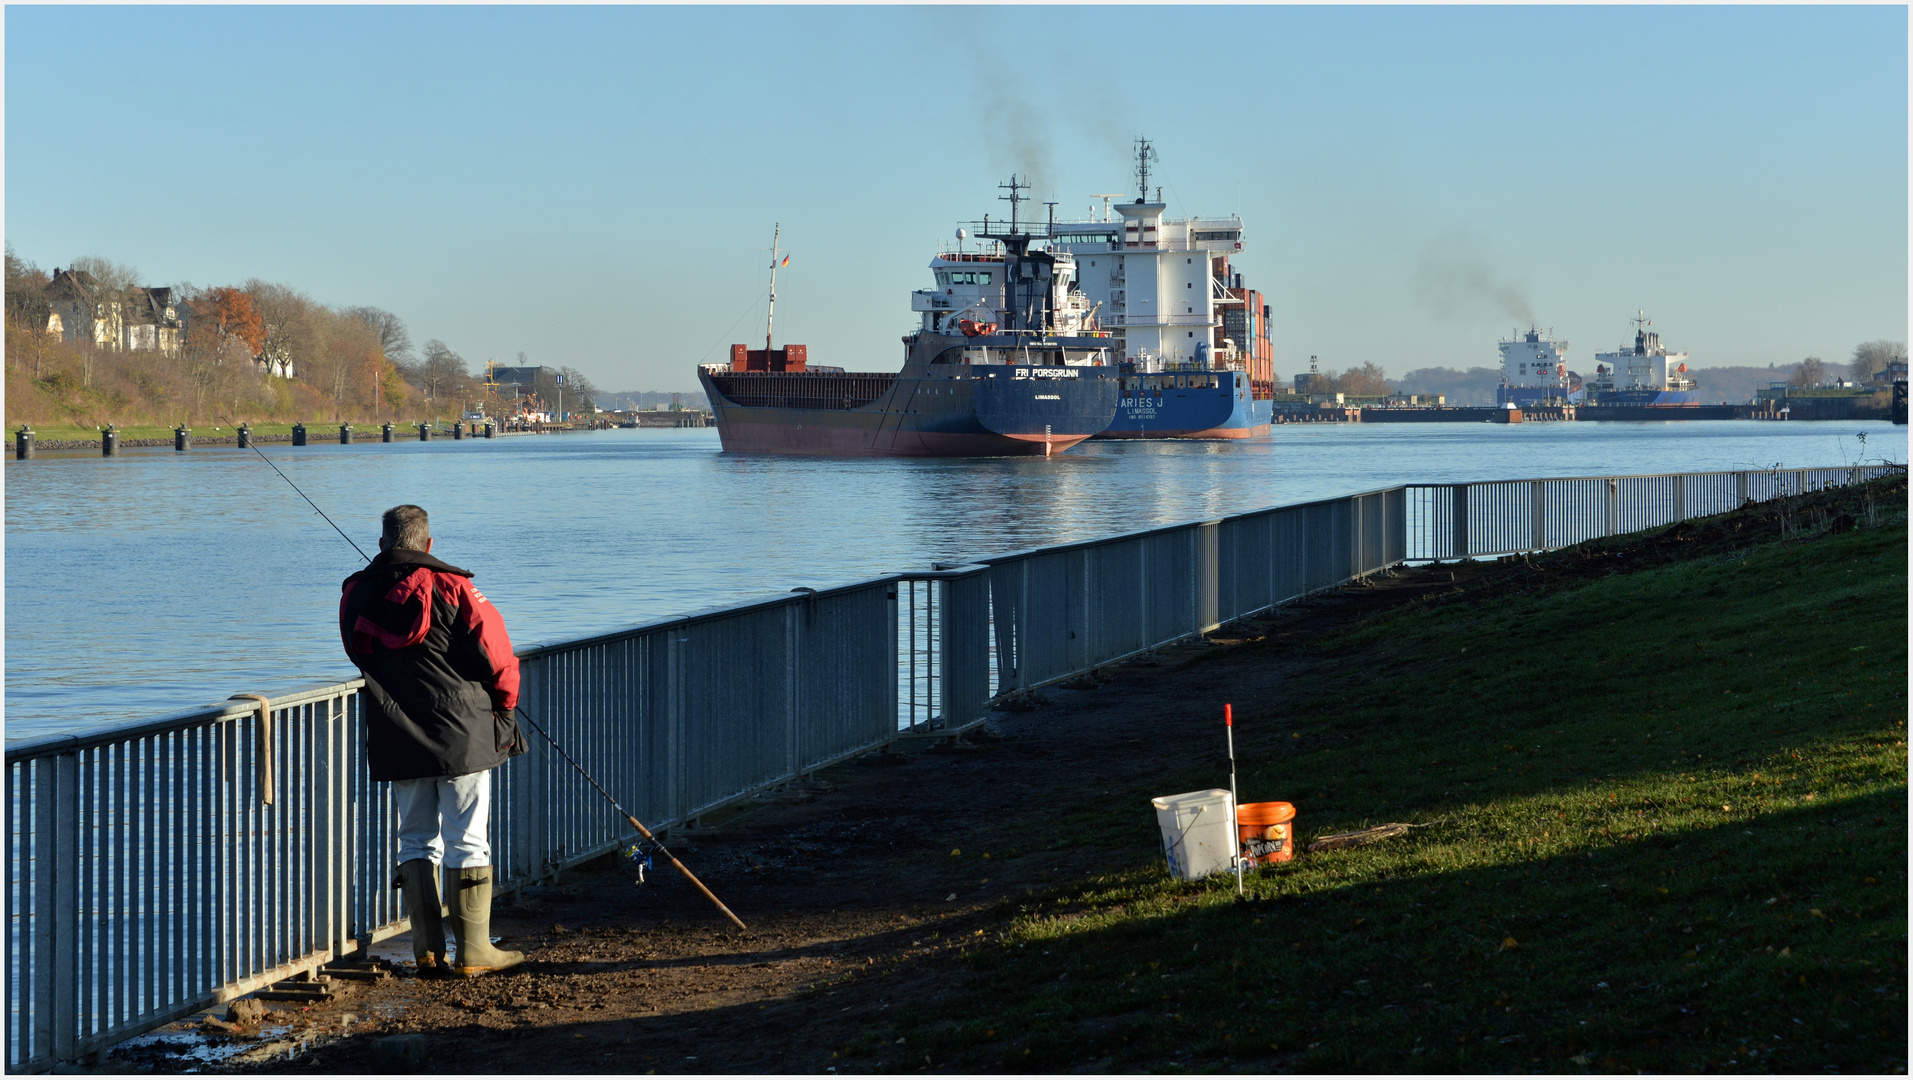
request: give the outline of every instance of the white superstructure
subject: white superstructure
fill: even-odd
[[[1547,396],[1566,400],[1570,392],[1570,379],[1565,359],[1570,344],[1565,340],[1554,340],[1550,333],[1532,327],[1524,333],[1517,330],[1511,338],[1499,342],[1502,388],[1552,391]]]
[[[941,333],[962,322],[1015,327],[1036,294],[1045,292],[1057,333],[1109,335],[1113,354],[1147,372],[1175,368],[1242,368],[1253,343],[1218,337],[1226,309],[1249,302],[1238,278],[1229,269],[1228,257],[1244,249],[1241,218],[1167,218],[1163,202],[1111,203],[1107,196],[1099,219],[1052,221],[1029,238],[1040,247],[1040,260],[1017,262],[1001,243],[980,238],[1000,234],[1002,223],[983,222],[972,250],[966,250],[970,232],[958,229],[956,250],[940,252],[931,264],[937,287],[914,292],[911,307],[921,315],[921,330]],[[1147,192],[1148,162],[1154,158],[1145,139],[1139,142],[1139,190]],[[1032,280],[1015,289],[1006,288],[1010,272],[1048,276],[1047,281]],[[1012,234],[1019,185],[1011,178]],[[1252,316],[1243,325],[1259,325]]]
[[[1123,359],[1135,362],[1139,370],[1159,370],[1164,367],[1233,367],[1250,343],[1231,341],[1218,349],[1213,343],[1226,306],[1245,303],[1240,295],[1231,296],[1227,256],[1243,251],[1243,226],[1239,217],[1165,218],[1166,203],[1147,201],[1149,164],[1155,159],[1147,140],[1138,140],[1138,198],[1128,203],[1105,204],[1101,220],[1052,223],[1050,250],[1070,252],[1076,259],[1079,288],[1098,312],[1101,327],[1121,336]]]
[[[1656,333],[1645,328],[1653,324],[1644,316],[1644,310],[1637,310],[1635,339],[1632,346],[1624,345],[1614,352],[1597,353],[1594,387],[1599,391],[1620,392],[1632,391],[1675,392],[1693,391],[1696,384],[1688,375],[1688,352],[1669,353]]]

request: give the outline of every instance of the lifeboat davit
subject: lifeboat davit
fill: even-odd
[[[981,323],[968,319],[959,319],[958,327],[962,334],[968,337],[984,336],[995,333],[998,328],[996,323]]]

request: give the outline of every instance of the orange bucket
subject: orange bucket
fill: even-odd
[[[1294,806],[1286,802],[1245,803],[1237,807],[1238,832],[1242,857],[1251,864],[1272,864],[1291,860],[1294,852],[1293,833]]]

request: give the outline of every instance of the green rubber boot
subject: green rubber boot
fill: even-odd
[[[438,868],[430,859],[414,859],[400,865],[398,872],[411,923],[413,946],[418,975],[423,978],[443,977],[449,974],[446,957]]]
[[[450,906],[452,928],[458,949],[451,969],[456,976],[470,977],[511,968],[523,962],[523,952],[496,949],[491,943],[489,929],[493,887],[492,866],[447,869],[448,888],[453,894],[453,902]]]

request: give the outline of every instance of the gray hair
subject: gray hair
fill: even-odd
[[[425,551],[430,538],[427,512],[419,506],[407,504],[394,507],[384,512],[382,519],[382,545],[389,549],[404,549]]]

